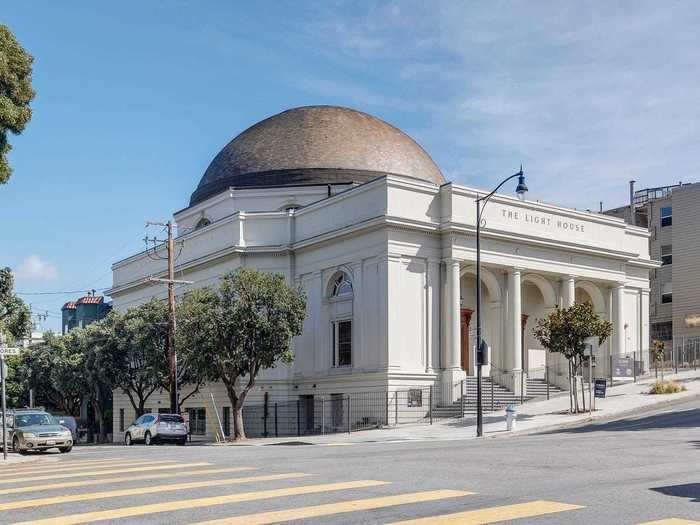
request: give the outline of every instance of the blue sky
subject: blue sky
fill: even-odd
[[[290,107],[312,104],[339,104],[372,113],[405,130],[427,149],[450,180],[488,188],[524,164],[531,198],[596,210],[601,199],[606,207],[624,204],[630,177],[645,187],[700,180],[700,101],[700,6],[694,2],[430,2],[403,0],[396,2],[176,2],[6,2],[1,19],[34,56],[34,117],[23,136],[11,138],[14,176],[0,191],[0,263],[16,269],[19,292],[101,289],[111,284],[110,263],[142,248],[146,219],[163,219],[184,206],[211,159],[232,137],[256,121]],[[58,329],[61,304],[76,295],[24,296],[36,311],[50,311],[43,328]]]

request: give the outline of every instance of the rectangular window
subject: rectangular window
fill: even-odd
[[[119,409],[119,431],[122,432],[125,430],[125,411],[122,407],[122,409]]]
[[[206,435],[206,408],[188,408],[190,434],[195,435]]]
[[[668,265],[672,265],[672,245],[661,245],[661,258],[662,266]]]
[[[333,343],[333,354],[332,365],[340,367],[352,365],[352,321],[347,320],[337,321],[333,323],[332,337]]]
[[[408,391],[407,406],[410,407],[422,407],[422,389],[411,389]]]
[[[222,419],[223,431],[228,438],[231,434],[231,407],[225,406],[223,409],[223,415]]]
[[[662,207],[660,214],[661,227],[670,226],[672,225],[672,207]]]
[[[654,340],[670,341],[672,338],[672,321],[666,322],[651,323],[651,339]]]
[[[672,282],[662,283],[661,296],[661,303],[672,303]]]

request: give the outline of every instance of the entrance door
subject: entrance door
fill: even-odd
[[[474,311],[470,309],[462,308],[460,312],[461,352],[461,368],[469,374],[470,358],[470,352],[469,329],[471,317]]]
[[[314,433],[315,427],[315,403],[313,395],[300,395],[302,410],[302,418],[303,424],[301,433],[306,435]]]

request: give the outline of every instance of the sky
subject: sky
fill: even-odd
[[[176,1],[64,2],[7,0],[0,17],[35,59],[33,117],[22,136],[11,136],[13,176],[0,190],[0,264],[16,271],[16,289],[37,313],[49,312],[36,328],[60,330],[60,306],[83,293],[41,294],[109,288],[111,281],[111,263],[144,248],[145,220],[166,220],[185,205],[213,156],[233,137],[259,120],[294,106],[325,104],[347,106],[378,116],[408,133],[426,148],[450,181],[489,189],[524,165],[530,198],[588,210],[626,204],[630,178],[641,188],[698,181],[700,162],[700,5],[696,2],[567,2],[359,1],[280,2]]]

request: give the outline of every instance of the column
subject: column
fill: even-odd
[[[612,355],[622,355],[625,351],[625,340],[624,317],[624,303],[625,283],[618,283],[613,290],[613,334],[612,338],[613,342],[612,349]]]
[[[649,320],[649,290],[640,290],[640,319],[639,323],[640,337],[640,343],[639,348],[641,352],[645,370],[649,370],[650,366],[649,345],[650,347]]]
[[[462,370],[460,364],[460,279],[460,266],[459,261],[448,258],[445,262],[445,284],[443,296],[443,305],[442,309],[444,342],[441,355],[443,393],[449,402],[457,400],[459,389],[459,383],[466,375]]]
[[[574,305],[575,301],[575,280],[574,276],[569,276],[562,280],[562,308],[568,308]]]
[[[512,390],[516,395],[520,395],[521,389],[521,381],[520,376],[522,372],[522,343],[521,336],[522,332],[521,303],[521,273],[520,269],[511,269],[508,274],[508,303],[509,319],[508,326],[509,338],[511,345],[510,360],[512,374]]]

